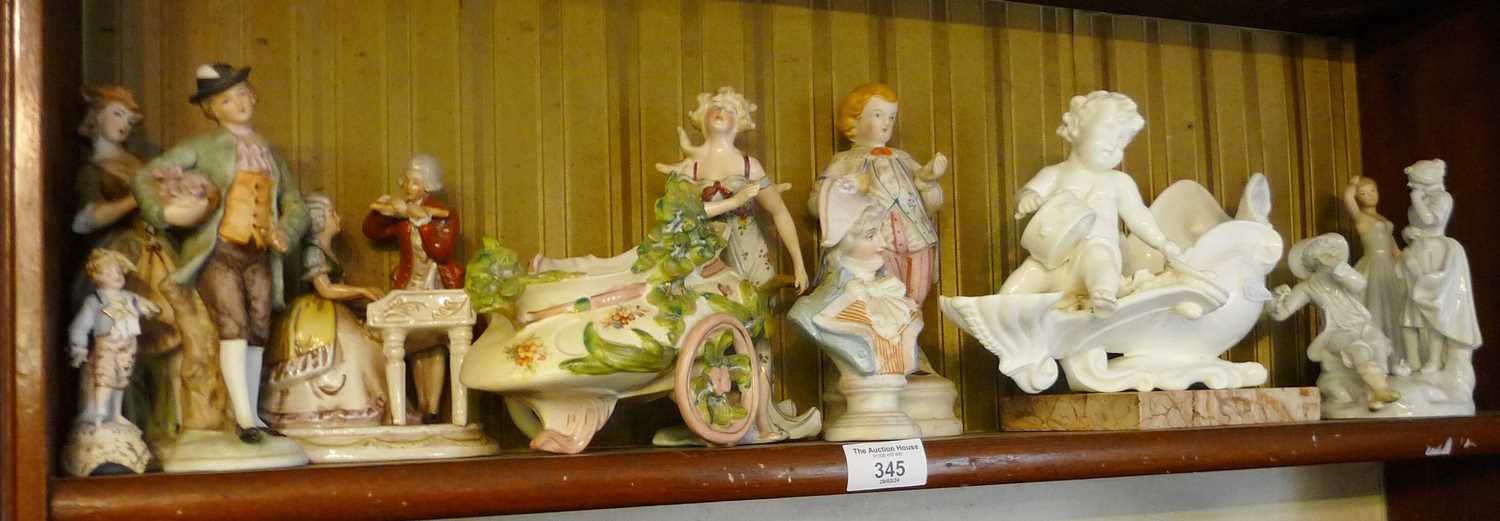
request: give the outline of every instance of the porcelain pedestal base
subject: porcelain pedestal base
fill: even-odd
[[[1389,378],[1390,387],[1403,397],[1396,402],[1388,404],[1379,410],[1370,411],[1363,396],[1356,400],[1340,402],[1325,396],[1322,406],[1323,415],[1328,418],[1343,419],[1378,418],[1406,418],[1456,416],[1473,416],[1476,410],[1472,397],[1472,390],[1455,385],[1443,385],[1448,376],[1415,374],[1408,376],[1393,376]]]
[[[955,436],[963,433],[963,425],[954,412],[954,406],[957,400],[956,386],[944,377],[934,374],[908,375],[906,387],[900,392],[901,410],[917,424],[923,438]],[[826,422],[831,425],[844,415],[847,407],[845,396],[836,390],[823,394],[823,402]]]
[[[300,444],[313,463],[332,463],[446,459],[491,455],[498,453],[498,443],[483,432],[479,425],[434,424],[422,425],[287,429],[282,431]]]
[[[917,423],[923,438],[929,438],[961,435],[963,431],[963,425],[954,412],[958,394],[956,387],[951,381],[937,374],[915,374],[907,377],[907,386],[900,392],[901,410]]]
[[[150,452],[142,437],[142,432],[133,425],[125,423],[103,423],[96,425],[90,420],[76,423],[63,450],[63,467],[68,474],[74,476],[139,473],[145,472],[150,459]]]
[[[922,432],[915,421],[902,410],[901,391],[907,387],[907,378],[903,375],[885,375],[863,376],[846,374],[840,378],[838,388],[847,399],[847,408],[840,417],[824,429],[824,439],[831,441],[881,440],[903,439],[921,437]]]
[[[1002,404],[1002,431],[1099,431],[1144,430],[1317,421],[1320,417],[1319,393],[1316,387],[1268,388],[1102,393],[1082,393],[1009,397]]]
[[[164,472],[231,471],[282,468],[306,465],[310,460],[299,445],[289,437],[266,436],[258,443],[243,443],[233,431],[212,431],[190,430],[156,448]]]

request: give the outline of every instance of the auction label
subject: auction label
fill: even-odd
[[[847,468],[847,491],[856,491],[917,486],[925,485],[927,481],[927,459],[921,439],[891,441],[843,445]]]

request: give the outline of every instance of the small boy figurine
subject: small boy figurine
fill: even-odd
[[[70,349],[70,364],[77,368],[88,362],[88,371],[93,391],[91,404],[93,410],[82,413],[97,426],[107,420],[112,423],[128,424],[121,411],[123,394],[130,381],[137,353],[137,337],[141,332],[140,320],[158,315],[161,308],[141,296],[124,289],[127,274],[136,268],[124,255],[112,250],[100,248],[92,251],[86,266],[87,273],[96,289],[85,301],[69,327]],[[93,340],[93,351],[87,350],[90,336]]]
[[[1392,348],[1388,339],[1380,330],[1359,298],[1366,286],[1366,279],[1348,264],[1349,250],[1346,240],[1335,232],[1299,241],[1290,251],[1287,261],[1291,270],[1300,281],[1293,289],[1281,284],[1275,291],[1275,299],[1269,304],[1272,317],[1280,322],[1312,301],[1323,313],[1323,329],[1308,347],[1308,358],[1320,363],[1323,369],[1319,379],[1320,390],[1334,402],[1351,403],[1358,395],[1349,386],[1349,370],[1353,370],[1367,389],[1369,410],[1379,410],[1389,403],[1399,400],[1402,396],[1388,386],[1386,364]]]
[[[887,272],[901,280],[909,297],[921,306],[937,279],[938,235],[933,216],[943,205],[944,194],[938,180],[947,172],[948,159],[939,152],[925,165],[919,163],[906,152],[886,146],[892,138],[899,106],[895,92],[888,85],[873,83],[854,88],[840,103],[837,125],[839,130],[852,144],[850,149],[836,154],[813,188],[814,193],[821,194],[823,184],[849,179],[855,182],[859,192],[868,197],[885,213],[880,228],[881,252]],[[809,199],[809,210],[817,216],[821,202],[817,196]]]

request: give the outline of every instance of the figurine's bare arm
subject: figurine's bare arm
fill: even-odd
[[[103,167],[94,167],[82,171],[79,176],[77,189],[78,199],[87,203],[77,213],[72,223],[72,230],[79,234],[87,234],[111,226],[137,207],[134,196],[128,195],[114,199],[105,198],[102,188]],[[133,176],[135,172],[129,172]]]
[[[777,233],[788,253],[794,268],[794,284],[799,293],[807,289],[808,279],[794,221],[781,196],[781,192],[790,188],[790,184],[780,184],[769,190],[760,190],[756,199],[763,209],[772,217]],[[765,174],[759,162],[752,159],[752,178],[764,178]]]
[[[1020,219],[1037,211],[1054,190],[1059,172],[1055,166],[1049,166],[1042,169],[1025,184],[1017,197],[1017,211],[1014,218]]]
[[[114,224],[138,207],[134,196],[126,196],[119,199],[90,202],[76,214],[72,224],[72,229],[75,233],[84,234],[90,233]]]
[[[1344,204],[1345,211],[1353,218],[1357,227],[1363,226],[1363,222],[1366,218],[1357,201],[1356,194],[1360,177],[1356,176],[1350,180],[1342,194],[1341,198]]]
[[[715,201],[707,202],[704,206],[706,214],[710,219],[738,209],[746,204],[752,199],[757,197],[763,191],[758,184],[752,183],[746,185],[737,192],[727,198]]]
[[[1297,284],[1295,288],[1290,288],[1285,285],[1278,286],[1274,292],[1274,300],[1269,304],[1271,317],[1277,321],[1284,321],[1309,303],[1311,299],[1305,288],[1305,282]]]
[[[319,275],[313,279],[313,285],[317,294],[324,299],[335,301],[344,301],[362,298],[372,301],[378,300],[382,295],[382,291],[372,288],[365,288],[332,282],[329,276],[325,273]]]
[[[1112,174],[1118,214],[1132,234],[1140,238],[1148,245],[1163,252],[1169,260],[1175,260],[1181,250],[1176,244],[1169,241],[1159,227],[1154,217],[1145,205],[1133,180],[1126,174],[1117,172]]]

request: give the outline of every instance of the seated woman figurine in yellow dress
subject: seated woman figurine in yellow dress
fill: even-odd
[[[382,295],[379,290],[340,284],[344,270],[332,250],[332,240],[341,230],[342,222],[329,199],[320,193],[303,196],[311,223],[303,254],[304,265],[303,280],[311,284],[314,291],[298,297],[279,318],[272,343],[266,354],[269,393],[262,393],[260,407],[263,418],[274,428],[375,426],[382,423],[386,407],[383,355],[379,341],[343,302],[360,299],[376,300]]]

